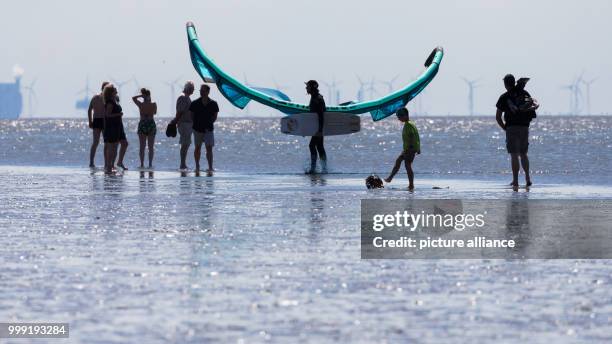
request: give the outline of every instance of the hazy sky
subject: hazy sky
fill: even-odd
[[[25,70],[23,81],[26,85],[37,77],[35,89],[39,99],[36,116],[85,116],[74,108],[77,92],[83,89],[87,76],[96,90],[101,81],[113,77],[120,81],[135,77],[140,85],[149,87],[160,106],[162,116],[170,114],[170,89],[163,82],[178,78],[199,80],[189,60],[184,22],[194,21],[204,50],[229,74],[261,86],[283,85],[293,100],[306,102],[303,82],[311,78],[330,81],[335,77],[339,81],[342,101],[355,99],[358,84],[356,74],[366,79],[388,80],[399,74],[395,88],[408,83],[422,71],[424,60],[435,46],[442,45],[446,52],[439,73],[422,98],[424,111],[434,114],[467,114],[467,88],[461,78],[480,79],[480,87],[476,90],[475,105],[476,113],[494,113],[494,105],[503,88],[501,78],[508,72],[533,78],[527,88],[542,104],[541,112],[566,113],[569,107],[569,93],[561,88],[584,70],[586,79],[600,78],[592,85],[592,113],[612,112],[612,102],[607,85],[612,81],[612,49],[609,36],[612,32],[612,0],[575,1],[525,0],[407,1],[403,0],[351,1],[232,1],[99,0],[15,1],[4,0],[0,5],[0,81],[11,81],[13,65],[18,64]],[[134,82],[122,88],[124,108],[133,113],[136,109],[126,101],[137,90]],[[250,114],[272,114],[272,110],[262,107],[251,107]],[[223,101],[221,114],[241,114]],[[212,97],[221,100],[221,96],[215,88]],[[380,93],[386,92],[386,86],[379,84]]]

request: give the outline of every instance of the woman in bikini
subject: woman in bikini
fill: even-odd
[[[152,163],[154,155],[154,144],[156,132],[156,124],[153,118],[157,111],[157,104],[151,101],[151,97],[150,90],[143,88],[141,90],[141,94],[133,97],[132,99],[139,109],[140,119],[137,132],[139,137],[140,145],[140,168],[144,168],[144,164],[145,146],[148,144],[149,153],[148,158],[149,161],[148,168],[152,168]]]

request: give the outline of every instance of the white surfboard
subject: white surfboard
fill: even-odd
[[[352,134],[360,131],[360,117],[352,114],[332,112],[324,112],[323,136],[327,136]],[[281,119],[281,132],[288,135],[305,136],[313,136],[318,130],[318,117],[316,113],[302,113],[285,117]]]

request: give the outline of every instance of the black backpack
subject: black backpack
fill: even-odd
[[[176,137],[177,135],[177,126],[171,121],[168,125],[166,129],[166,136],[169,137]]]

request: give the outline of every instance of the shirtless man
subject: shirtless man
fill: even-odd
[[[100,136],[102,132],[104,127],[105,107],[102,95],[102,91],[100,93],[93,96],[90,102],[89,107],[87,113],[88,114],[89,128],[92,129],[93,137],[93,141],[90,150],[90,159],[89,168],[95,168],[95,163],[94,163],[96,151],[100,140]],[[110,83],[106,81],[102,83],[101,90],[102,90]]]

